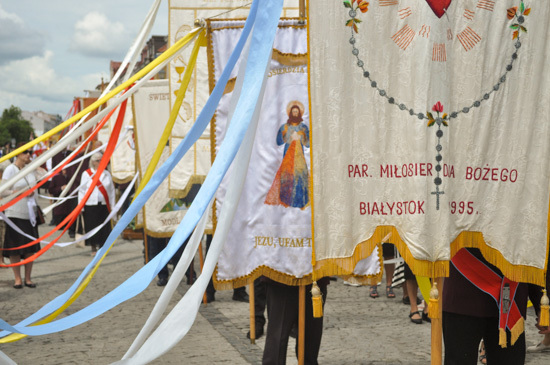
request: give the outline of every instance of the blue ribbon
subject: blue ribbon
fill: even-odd
[[[0,319],[1,336],[5,336],[12,332],[30,335],[40,335],[58,332],[76,326],[94,318],[121,303],[135,296],[147,288],[150,283],[188,237],[204,212],[232,161],[241,143],[247,129],[257,101],[262,78],[271,51],[277,23],[282,9],[282,0],[264,2],[259,10],[259,0],[254,0],[240,38],[217,84],[195,123],[187,135],[174,152],[152,177],[141,193],[129,207],[109,236],[105,244],[79,277],[67,291],[15,326],[12,326]],[[250,53],[242,92],[233,119],[218,155],[200,191],[165,249],[147,264],[115,289],[102,298],[76,313],[50,323],[37,326],[28,326],[58,309],[70,298],[85,277],[143,206],[153,193],[195,142],[199,139],[212,117],[222,96],[227,82],[254,24],[251,47],[254,51]],[[275,22],[275,28],[267,26]]]

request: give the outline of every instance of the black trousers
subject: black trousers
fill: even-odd
[[[443,336],[445,348],[445,365],[476,365],[478,361],[478,348],[481,340],[484,339],[485,350],[488,365],[520,365],[525,363],[525,354],[526,350],[525,337],[525,333],[520,336],[512,347],[510,343],[510,333],[507,329],[507,338],[508,344],[506,348],[502,348],[499,344],[498,317],[485,318],[469,316],[446,312],[443,312],[443,317],[442,321],[443,329]]]
[[[158,255],[167,245],[170,239],[171,238],[166,238],[154,237],[147,235],[148,253],[148,257],[149,261]],[[182,245],[174,254],[169,262],[174,265],[174,268],[178,263],[180,258],[188,242],[189,237]],[[168,263],[159,271],[158,276],[159,279],[168,279],[169,273],[168,267]],[[193,260],[190,266],[186,273],[187,278],[189,279],[191,274],[195,277],[194,271],[191,272],[193,265]]]
[[[289,336],[293,326],[298,323],[299,305],[299,286],[289,286],[269,281],[266,284],[267,293],[266,297],[267,303],[268,322],[265,346],[263,356],[262,364],[267,365],[280,365],[286,363],[286,359]],[[313,314],[311,291],[311,285],[307,285],[306,290],[305,337],[305,364],[312,365],[318,364],[317,359],[319,352],[321,342],[323,327],[323,317],[314,319]],[[323,304],[326,298],[327,292],[326,285],[320,286],[323,297]]]

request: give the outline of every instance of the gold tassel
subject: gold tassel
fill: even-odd
[[[315,280],[312,284],[311,292],[312,296],[313,314],[314,319],[315,318],[319,318],[323,317],[323,311],[322,294],[320,289],[318,286],[316,281]]]
[[[541,308],[540,312],[539,325],[542,326],[546,326],[544,327],[550,326],[550,301],[547,295],[547,291],[545,288],[543,291],[543,296],[541,299]]]
[[[501,347],[502,348],[506,348],[507,346],[507,339],[506,332],[505,328],[499,328],[499,344]]]
[[[430,297],[428,307],[428,314],[431,319],[439,319],[440,317],[440,312],[439,293],[437,287],[437,281],[436,283],[434,279],[433,281],[433,285],[430,291]]]

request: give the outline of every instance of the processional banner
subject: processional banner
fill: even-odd
[[[426,276],[447,276],[449,259],[462,247],[479,247],[486,258],[512,280],[543,284],[548,246],[550,99],[550,71],[548,45],[550,37],[550,2],[511,0],[410,0],[346,1],[320,0],[310,4],[308,11],[308,37],[310,53],[310,81],[312,145],[314,247],[317,271],[324,274],[347,273],[368,248],[389,232],[404,257],[416,274]]]
[[[246,18],[250,8],[250,0],[198,0],[191,2],[187,0],[169,0],[169,41],[171,45],[184,36],[195,27],[195,20],[202,20],[222,14],[223,18]],[[207,127],[202,137],[169,175],[169,189],[171,197],[192,200],[194,196],[202,184],[211,166],[212,153],[210,143],[210,131]],[[174,150],[187,134],[206,102],[210,93],[208,81],[208,61],[204,47],[199,53],[196,63],[196,68],[175,123],[170,140],[170,153]],[[170,105],[174,104],[177,92],[191,52],[191,47],[189,47],[170,63],[169,71],[170,89]],[[298,16],[298,0],[286,0],[283,16]]]
[[[307,284],[311,282],[312,264],[310,185],[310,163],[309,118],[307,94],[307,46],[305,25],[299,25],[297,20],[287,19],[281,21],[277,32],[259,121],[248,171],[236,214],[220,257],[214,279],[215,286],[220,289],[238,287],[251,282],[257,277],[263,275],[290,285]],[[208,22],[208,52],[212,89],[220,75],[242,31],[243,21],[213,20]],[[229,112],[239,65],[238,63],[217,109],[213,122],[213,148],[217,153],[228,127]],[[365,259],[356,274],[364,283],[378,280],[381,273],[380,259],[377,249],[372,256]],[[215,204],[215,217],[219,216],[231,174],[230,168],[218,191]]]
[[[114,183],[121,184],[126,183],[132,180],[136,173],[135,158],[135,148],[133,138],[133,133],[130,129],[127,133],[124,131],[133,126],[133,113],[132,100],[129,98],[123,122],[121,137],[125,136],[118,142],[118,146],[113,153],[110,160],[110,168]],[[103,145],[107,145],[117,118],[119,112],[115,112],[101,130],[98,135],[98,139]],[[114,103],[113,99],[106,102],[108,106]]]
[[[132,97],[134,108],[134,126],[135,140],[140,177],[145,173],[154,153],[170,114],[170,102],[168,80],[152,80],[139,89]],[[170,237],[173,233],[183,218],[191,202],[169,197],[168,186],[168,181],[164,180],[146,203],[143,209],[144,217],[144,229],[147,234],[154,237]],[[157,168],[163,164],[170,154],[169,147],[165,146],[158,164]]]

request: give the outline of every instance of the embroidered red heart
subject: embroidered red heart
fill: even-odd
[[[449,7],[450,4],[452,0],[426,0],[426,1],[433,11],[438,18],[441,18]]]

